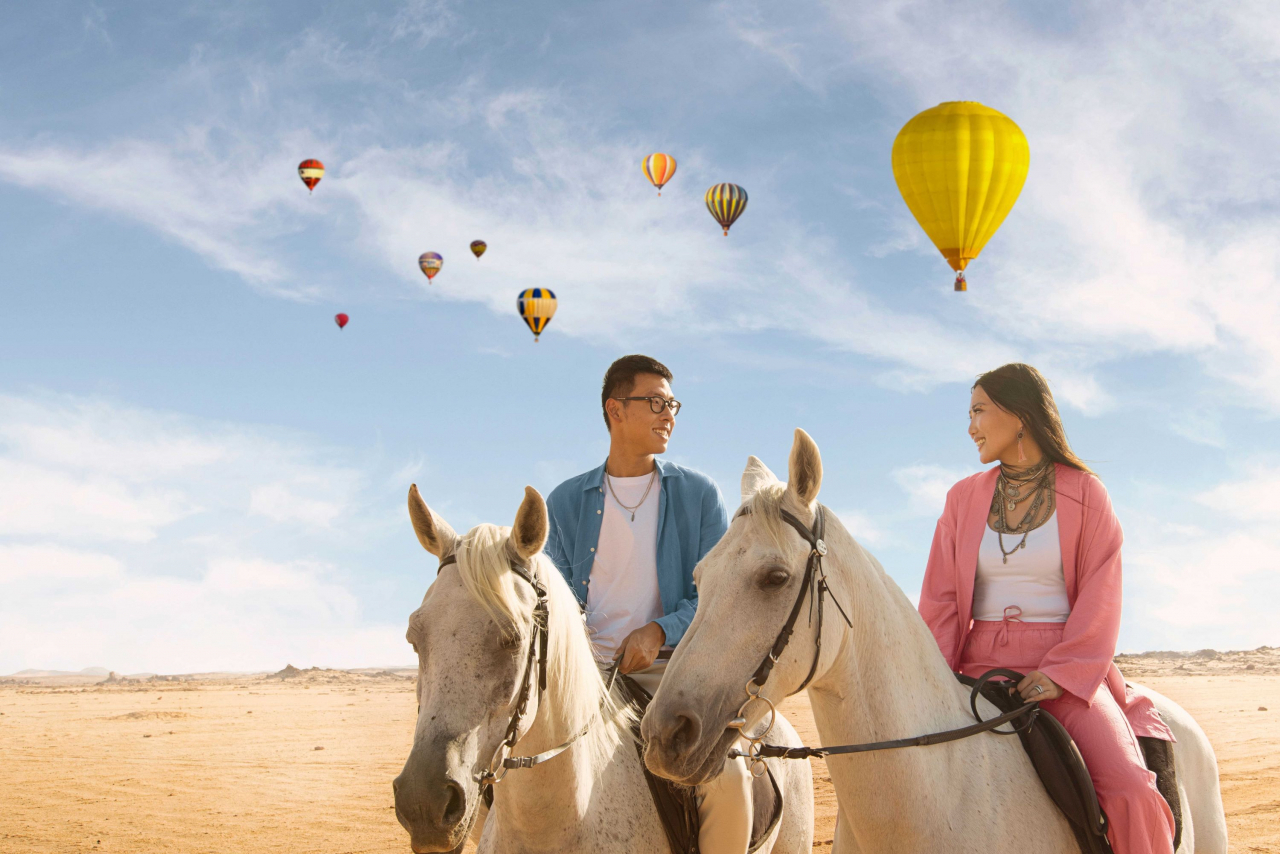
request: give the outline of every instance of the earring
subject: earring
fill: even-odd
[[[1021,430],[1017,433],[1018,440],[1019,462],[1026,462],[1027,459],[1024,452],[1022,443],[1023,431]]]

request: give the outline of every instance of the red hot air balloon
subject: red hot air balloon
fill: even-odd
[[[335,315],[335,321],[340,329],[344,328],[347,324],[349,320],[349,316],[345,313],[339,313]]]
[[[324,175],[324,165],[318,160],[312,159],[308,159],[303,161],[299,164],[298,171],[300,177],[304,184],[308,187],[309,191],[313,191],[315,187]]]

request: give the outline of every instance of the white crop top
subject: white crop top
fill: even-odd
[[[973,620],[998,621],[1004,619],[1006,608],[1017,607],[1021,612],[1010,612],[1023,622],[1066,622],[1070,613],[1062,562],[1056,512],[1046,523],[1028,534],[1025,547],[1014,551],[1005,563],[999,543],[999,535],[987,525],[980,547],[973,599]],[[1003,538],[1005,550],[1014,548],[1023,536],[1005,534]]]

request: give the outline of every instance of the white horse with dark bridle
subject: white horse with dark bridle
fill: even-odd
[[[529,486],[511,529],[483,524],[459,538],[445,521],[431,511],[412,486],[408,508],[419,542],[441,561],[441,572],[410,619],[407,637],[419,657],[417,689],[419,708],[412,749],[394,785],[396,813],[416,852],[460,851],[475,826],[483,822],[477,852],[578,852],[594,854],[653,854],[669,848],[629,727],[634,719],[618,686],[607,685],[596,662],[581,611],[567,583],[542,551],[549,530],[545,503],[538,492]],[[813,779],[807,763],[779,762],[769,764],[786,802],[781,819],[759,851],[780,854],[808,854],[812,840]],[[482,784],[493,786],[493,806],[483,819]],[[782,721],[778,738],[798,746],[796,732]]]
[[[789,463],[789,481],[784,486],[756,457],[750,457],[742,479],[743,508],[720,543],[701,560],[694,574],[700,594],[697,612],[643,721],[647,765],[657,774],[692,786],[711,778],[739,735],[754,736],[768,725],[771,707],[806,684],[822,745],[860,745],[973,726],[968,690],[956,681],[928,628],[904,593],[831,513],[825,513],[825,533],[812,544],[783,519],[789,514],[807,529],[814,526],[823,471],[818,447],[808,435],[797,429]],[[941,852],[1075,854],[1081,850],[1067,821],[1049,798],[1019,740],[983,733],[946,743],[827,757],[839,807],[834,849],[837,854]],[[1227,854],[1227,836],[1214,753],[1203,731],[1183,709],[1154,691],[1133,686],[1150,698],[1175,736],[1174,756],[1183,817],[1181,853]],[[810,597],[830,596],[826,620],[805,621],[798,596],[808,575]],[[796,630],[773,664],[769,655],[788,621]],[[1001,713],[983,699],[978,706],[986,719]],[[811,577],[813,555],[821,550],[820,579]],[[762,698],[743,704],[754,691]]]

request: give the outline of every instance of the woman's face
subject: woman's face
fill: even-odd
[[[981,463],[986,464],[1003,459],[1016,459],[1017,434],[1021,427],[1020,418],[994,404],[981,386],[975,386],[971,394],[969,434],[977,446]]]

